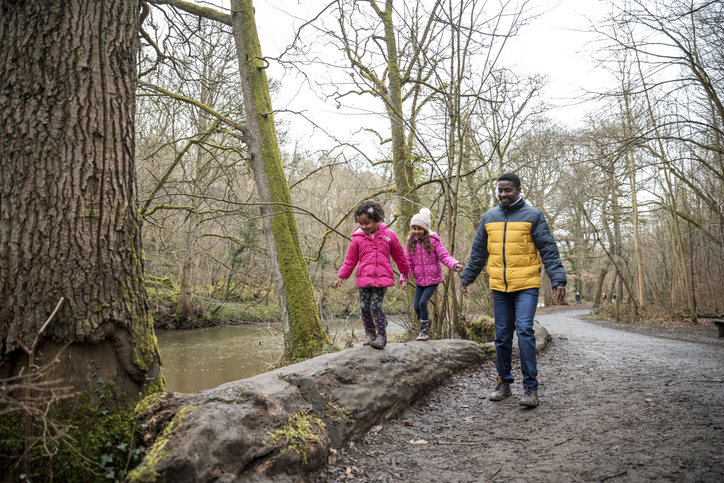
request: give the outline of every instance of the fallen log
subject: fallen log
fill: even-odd
[[[140,404],[138,410],[149,447],[141,464],[128,475],[126,481],[140,482],[163,481],[186,482],[218,481],[285,482],[298,480],[300,474],[316,470],[325,465],[332,449],[364,435],[372,426],[392,416],[458,371],[479,364],[485,357],[485,350],[474,342],[459,340],[436,341],[389,344],[382,352],[368,347],[355,348],[321,356],[296,364],[193,394],[170,393],[148,398]]]
[[[479,364],[496,353],[493,343],[481,345],[465,340],[435,340],[433,341],[390,344],[383,350],[361,347],[324,355],[296,364],[193,394],[169,393],[147,397],[137,408],[148,448],[142,463],[126,477],[125,482],[272,482],[276,483],[297,482],[303,474],[318,470],[327,464],[330,454],[345,443],[363,437],[374,425],[393,416],[459,371]],[[546,329],[535,321],[537,351],[543,350],[551,337]],[[517,343],[514,343],[514,357],[517,357]]]

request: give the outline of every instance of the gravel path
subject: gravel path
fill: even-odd
[[[340,449],[331,467],[309,477],[310,482],[365,481],[393,482],[564,481],[661,481],[724,482],[724,339],[718,339],[714,327],[668,328],[645,325],[628,325],[584,320],[587,309],[536,315],[536,319],[552,333],[553,341],[538,360],[540,406],[529,410],[516,404],[522,392],[519,369],[515,366],[514,396],[498,403],[487,400],[487,395],[494,389],[496,373],[492,362],[453,377],[444,385],[402,412],[398,417],[372,429],[364,439]]]

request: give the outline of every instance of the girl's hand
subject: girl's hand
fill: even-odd
[[[345,279],[341,278],[338,278],[334,285],[335,288],[339,288],[343,283]]]
[[[406,281],[402,281],[401,284],[401,288],[404,290],[408,289],[407,288],[408,282]]]
[[[459,273],[463,271],[463,265],[459,263],[453,269],[454,271]]]

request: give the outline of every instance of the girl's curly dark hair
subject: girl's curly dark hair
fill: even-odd
[[[363,214],[378,223],[384,220],[385,214],[384,210],[382,206],[379,202],[372,200],[366,200],[359,204],[354,211],[355,221],[357,217]]]
[[[405,243],[405,247],[409,253],[414,253],[418,240],[414,236],[412,230],[410,230]],[[430,254],[434,251],[431,245],[429,232],[425,229],[425,235],[421,238],[420,242],[427,253]]]

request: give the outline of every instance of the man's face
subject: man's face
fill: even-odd
[[[513,203],[517,200],[521,192],[521,188],[519,187],[516,188],[513,182],[505,180],[498,182],[497,193],[498,198],[502,205],[507,207]]]

